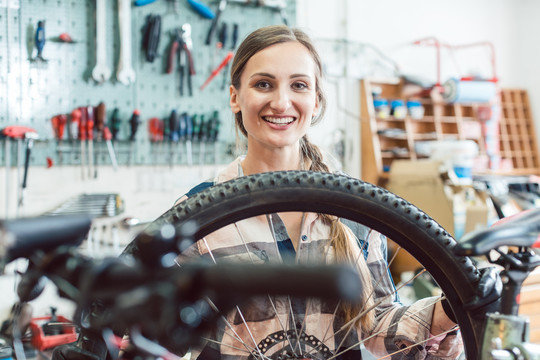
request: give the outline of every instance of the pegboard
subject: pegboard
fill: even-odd
[[[229,107],[228,88],[223,89],[223,70],[202,92],[199,88],[225,55],[226,51],[216,52],[217,34],[209,46],[204,44],[212,21],[197,14],[185,0],[171,1],[159,0],[144,6],[135,6],[131,0],[132,65],[136,73],[136,81],[129,85],[120,84],[116,78],[120,47],[118,1],[106,0],[106,45],[107,63],[112,72],[111,79],[100,84],[92,79],[91,73],[96,63],[96,0],[77,1],[73,0],[0,0],[0,129],[12,125],[24,125],[35,129],[39,135],[32,154],[31,165],[44,165],[48,157],[58,164],[76,164],[80,161],[79,144],[68,140],[67,127],[61,145],[54,137],[51,118],[59,114],[70,114],[73,109],[83,106],[96,106],[103,101],[107,109],[107,126],[114,108],[118,109],[121,126],[115,146],[119,163],[146,164],[167,163],[171,161],[167,144],[150,143],[147,122],[152,116],[167,120],[172,110],[208,116],[217,111],[222,122],[217,145],[206,146],[212,153],[197,158],[215,161],[228,161],[226,155],[235,139],[233,118]],[[194,96],[180,96],[178,72],[166,73],[167,54],[174,30],[186,23],[192,24],[193,51],[196,73],[192,78]],[[283,23],[282,13],[275,9],[243,4],[238,1],[229,1],[219,20],[228,24],[228,39],[224,50],[230,50],[232,27],[235,22],[239,27],[238,43],[250,32],[261,26]],[[147,15],[161,15],[161,33],[156,60],[147,63],[142,47],[143,28]],[[46,63],[31,61],[37,54],[34,38],[38,21],[45,21],[45,43],[43,53]],[[129,141],[129,120],[135,108],[140,111],[141,122],[134,143]],[[17,145],[0,146],[1,163],[17,158]],[[295,0],[288,0],[284,13],[290,25],[294,25],[296,10]],[[104,143],[94,143],[100,164],[110,162]],[[68,33],[75,42],[65,43],[52,41],[63,33]],[[219,1],[199,0],[217,13]],[[185,156],[177,156],[175,161],[182,162],[188,161]],[[174,3],[177,7],[177,13],[173,12]],[[13,153],[6,155],[6,148]]]

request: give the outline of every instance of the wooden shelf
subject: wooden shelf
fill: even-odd
[[[364,180],[384,186],[384,180],[388,178],[387,173],[394,159],[419,159],[427,156],[416,153],[415,146],[417,142],[435,140],[474,140],[479,146],[480,154],[486,155],[486,140],[483,135],[483,126],[487,125],[480,120],[480,109],[485,108],[487,104],[457,104],[445,103],[439,93],[434,91],[424,97],[413,99],[420,101],[424,107],[424,117],[420,119],[413,119],[408,116],[403,119],[397,119],[391,116],[383,118],[377,117],[373,102],[373,92],[376,87],[381,97],[390,100],[411,100],[405,94],[403,82],[397,80],[391,81],[374,81],[362,79],[361,90],[362,176]],[[487,170],[484,172],[510,175],[540,174],[540,165],[534,125],[530,109],[528,96],[526,90],[510,89],[502,89],[500,107],[501,112],[499,128],[500,135],[498,140],[503,167],[495,171]]]

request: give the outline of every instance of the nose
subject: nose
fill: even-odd
[[[291,97],[290,90],[286,87],[282,86],[277,88],[273,93],[270,105],[273,110],[277,112],[283,113],[284,112],[291,107]]]

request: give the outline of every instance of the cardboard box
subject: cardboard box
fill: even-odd
[[[424,211],[452,235],[457,238],[461,237],[464,233],[488,226],[490,200],[488,195],[475,189],[470,185],[453,184],[451,176],[441,167],[442,163],[430,160],[395,160],[392,164],[389,175],[388,190],[402,197]]]

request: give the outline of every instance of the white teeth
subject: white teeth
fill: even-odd
[[[263,118],[265,121],[276,124],[286,124],[290,123],[294,121],[294,118],[292,117],[270,117],[268,116]]]

